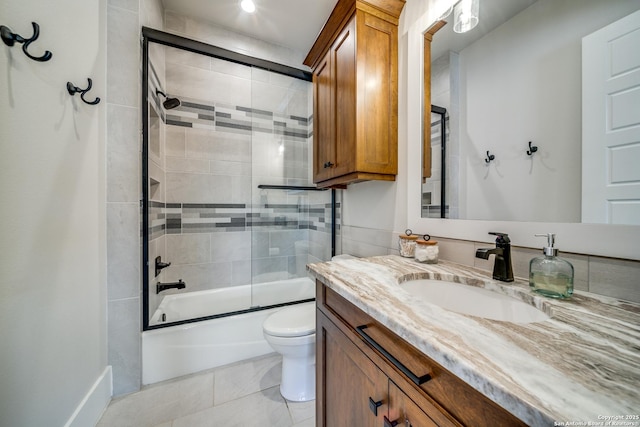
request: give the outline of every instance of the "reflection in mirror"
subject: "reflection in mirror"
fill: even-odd
[[[431,62],[425,69],[425,86],[429,77],[430,99],[424,98],[425,112],[425,133],[424,170],[431,169],[431,174],[423,173],[422,196],[422,217],[512,221],[576,223],[587,217],[582,210],[582,175],[590,170],[590,159],[582,159],[582,102],[583,38],[639,9],[638,1],[626,0],[607,1],[597,0],[480,0],[480,21],[476,28],[464,34],[454,34],[451,21],[437,32],[430,45]],[[443,146],[440,114],[431,114],[430,105],[446,109]],[[486,163],[487,150],[496,158]],[[531,153],[529,142],[539,150]]]

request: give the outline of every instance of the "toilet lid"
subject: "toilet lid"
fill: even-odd
[[[311,302],[287,307],[269,316],[263,324],[263,328],[266,333],[273,336],[289,337],[309,335],[315,333],[315,303]]]

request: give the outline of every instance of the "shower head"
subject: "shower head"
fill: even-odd
[[[161,95],[165,97],[165,101],[163,103],[163,107],[168,110],[173,109],[181,105],[181,101],[177,98],[170,98],[163,92],[158,89],[156,91],[156,95]]]

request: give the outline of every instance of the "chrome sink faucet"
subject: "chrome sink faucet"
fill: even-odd
[[[510,240],[507,233],[489,232],[489,234],[498,236],[496,237],[496,248],[482,248],[476,250],[476,258],[488,259],[491,254],[495,255],[493,274],[493,279],[506,282],[510,282],[514,281],[511,258],[511,249]]]

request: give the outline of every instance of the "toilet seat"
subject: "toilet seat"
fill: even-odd
[[[315,334],[315,302],[310,302],[293,306],[287,307],[273,314],[267,318],[263,324],[263,329],[266,334],[278,337],[297,337]]]

